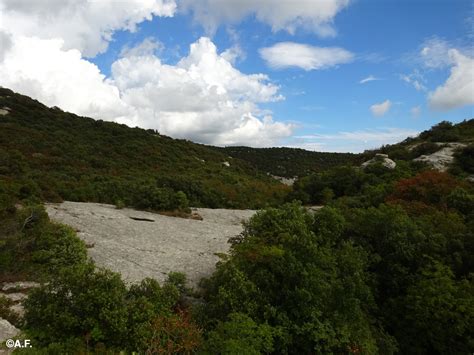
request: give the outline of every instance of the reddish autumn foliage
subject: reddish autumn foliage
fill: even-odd
[[[456,180],[453,176],[446,173],[433,170],[426,170],[413,177],[401,180],[396,183],[394,191],[387,199],[388,202],[393,202],[398,200],[407,201],[416,201],[431,205],[444,206],[444,200],[456,187],[461,186],[460,182]]]
[[[148,347],[146,354],[190,354],[195,352],[202,342],[201,330],[196,324],[192,322],[191,317],[188,312],[182,311],[178,311],[178,313],[171,316],[160,316],[155,319],[152,324],[153,334]]]

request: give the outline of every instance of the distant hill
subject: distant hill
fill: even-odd
[[[161,135],[155,131],[129,127],[125,125],[82,117],[54,108],[49,108],[37,101],[4,88],[0,88],[0,197],[3,190],[12,190],[19,198],[34,196],[41,200],[57,201],[63,200],[99,202],[129,205],[146,209],[171,209],[182,206],[253,208],[280,203],[288,188],[242,160],[228,157],[227,153],[202,145]]]
[[[358,155],[350,153],[335,153],[317,152],[294,148],[254,148],[237,146],[239,147],[234,147],[216,148],[218,151],[225,152],[226,155],[247,161],[255,168],[262,172],[268,173],[277,176],[289,178],[300,176],[305,176],[313,173],[320,172],[332,167],[341,165],[352,164],[358,160]]]
[[[162,210],[185,209],[189,206],[204,207],[257,208],[282,202],[290,189],[268,175],[291,178],[306,176],[343,165],[358,165],[378,153],[385,153],[395,160],[412,160],[422,155],[437,152],[445,143],[460,142],[467,147],[457,151],[454,167],[461,174],[474,174],[473,162],[474,120],[470,119],[458,124],[443,122],[413,138],[361,154],[312,152],[301,149],[285,148],[213,147],[170,138],[155,131],[129,127],[125,125],[78,116],[55,107],[51,109],[37,101],[4,88],[0,88],[0,197],[14,194],[18,198],[34,197],[39,200],[54,201],[62,200],[100,202],[147,209]]]
[[[358,165],[372,158],[377,153],[388,154],[392,159],[409,161],[426,154],[431,154],[452,143],[461,143],[468,146],[474,143],[474,118],[457,124],[444,121],[421,133],[416,137],[406,139],[399,143],[383,146],[377,149],[366,151],[360,154],[344,153],[335,153],[317,152],[294,148],[255,148],[238,146],[221,148],[215,147],[217,151],[223,152],[229,156],[247,161],[258,171],[286,178],[301,177],[325,171],[331,168],[343,165]],[[472,154],[469,147],[464,154]]]
[[[447,121],[443,121],[434,126],[429,129],[422,132],[416,137],[410,137],[399,143],[390,145],[385,145],[378,149],[366,151],[359,156],[362,160],[368,160],[377,153],[387,154],[392,159],[409,161],[413,160],[422,162],[431,163],[432,167],[443,170],[448,169],[453,173],[457,175],[468,175],[474,173],[474,119],[469,119],[456,124]]]

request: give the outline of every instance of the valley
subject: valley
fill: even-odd
[[[223,348],[230,354],[290,353],[421,354],[467,353],[472,346],[474,245],[474,119],[468,119],[455,124],[443,121],[414,137],[359,154],[310,152],[291,148],[214,147],[168,137],[158,132],[77,116],[0,87],[0,248],[0,339],[30,337],[38,354],[101,353],[179,353],[218,354]]]

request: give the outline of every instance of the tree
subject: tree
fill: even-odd
[[[230,313],[226,322],[219,321],[214,330],[210,331],[207,335],[207,339],[203,348],[203,352],[207,354],[242,354],[257,355],[263,353],[270,353],[273,349],[273,334],[274,330],[267,324],[263,324],[259,325],[248,316],[241,313]]]
[[[25,304],[25,310],[26,330],[42,345],[60,341],[69,341],[73,338],[79,338],[92,344],[103,342],[119,347],[127,332],[127,314],[124,302],[127,290],[119,275],[105,270],[94,271],[94,264],[89,263],[75,267],[63,269],[50,283],[32,291]]]
[[[445,203],[445,199],[456,187],[460,185],[456,179],[447,173],[433,170],[426,170],[410,178],[400,180],[396,183],[394,191],[388,199],[393,200],[417,201],[442,207]]]
[[[358,349],[368,354],[377,352],[377,340],[369,312],[372,304],[372,297],[365,271],[366,255],[362,249],[354,247],[352,243],[338,240],[345,220],[334,210],[322,209],[320,218],[315,218],[297,204],[289,204],[277,209],[270,209],[257,213],[246,226],[240,238],[234,239],[230,257],[219,265],[215,273],[204,285],[206,292],[207,307],[208,325],[226,321],[231,313],[243,313],[258,324],[267,324],[277,330],[274,336],[275,352],[305,353],[320,352],[345,352],[349,349]]]
[[[403,302],[405,309],[403,321],[397,328],[398,338],[401,339],[400,350],[404,353],[447,354],[466,354],[471,352],[474,347],[474,332],[472,328],[474,321],[474,283],[470,280],[465,280],[456,281],[453,274],[449,268],[437,262],[431,264],[423,269],[417,282],[409,288]]]

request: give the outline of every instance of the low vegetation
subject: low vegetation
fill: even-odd
[[[206,306],[203,312],[206,327],[222,327],[222,322],[232,322],[235,314],[249,317],[257,324],[270,326],[273,353],[303,353],[424,354],[467,353],[474,347],[474,335],[470,325],[474,319],[474,281],[472,277],[474,269],[474,188],[444,172],[424,171],[414,176],[370,185],[330,202],[314,215],[295,203],[276,209],[268,209],[257,214],[246,227],[244,233],[234,240],[230,256],[222,261],[214,275],[204,282]],[[342,169],[332,177],[345,178],[348,172]],[[370,193],[378,189],[378,198],[374,199]],[[385,188],[384,183],[390,184],[390,189]]]
[[[261,208],[268,204],[280,204],[289,189],[265,174],[258,171],[242,160],[229,158],[228,155],[206,146],[183,140],[177,140],[161,135],[155,131],[129,127],[115,123],[81,117],[53,108],[49,108],[28,97],[17,94],[8,89],[0,88],[0,107],[6,106],[10,108],[9,114],[0,118],[0,183],[13,191],[18,198],[31,197],[48,201],[90,201],[129,206],[141,209],[160,210],[187,209],[189,205],[197,207]]]
[[[359,160],[357,154],[347,153],[332,153],[308,151],[303,149],[293,148],[262,148],[240,147],[227,147],[223,148],[214,148],[232,157],[244,160],[250,163],[253,167],[259,171],[281,177],[291,178],[305,176],[310,174],[324,171],[332,167],[341,165],[357,163]]]

